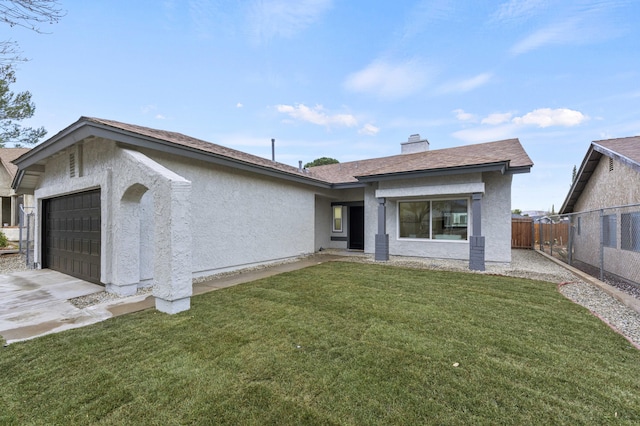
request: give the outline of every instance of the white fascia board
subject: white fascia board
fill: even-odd
[[[432,196],[480,193],[485,193],[485,186],[484,182],[473,182],[473,183],[442,185],[398,188],[382,189],[377,189],[375,192],[375,198],[400,198],[409,197]]]

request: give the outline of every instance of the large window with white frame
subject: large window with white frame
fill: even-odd
[[[398,220],[399,238],[405,239],[463,240],[468,240],[469,213],[468,208],[469,204],[468,199],[445,199],[443,200],[422,200],[402,201],[398,202]]]

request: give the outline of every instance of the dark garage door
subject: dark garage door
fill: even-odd
[[[91,282],[100,283],[100,255],[101,243],[100,226],[101,222],[100,203],[100,189],[86,192],[49,199],[43,201],[44,222],[43,227],[43,268],[49,268]]]

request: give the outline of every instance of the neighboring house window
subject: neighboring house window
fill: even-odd
[[[621,214],[621,249],[640,252],[640,215],[640,212]]]
[[[342,232],[343,230],[343,218],[342,216],[343,210],[342,206],[333,206],[333,232]]]
[[[467,240],[468,218],[468,199],[457,199],[455,200],[428,200],[399,202],[399,238],[453,240]]]
[[[608,247],[616,248],[617,246],[616,232],[617,224],[617,219],[615,213],[610,215],[606,215],[602,217],[603,237],[603,246]]]

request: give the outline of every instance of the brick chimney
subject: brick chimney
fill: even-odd
[[[407,154],[420,152],[424,152],[429,150],[429,143],[427,139],[421,139],[420,134],[414,134],[408,137],[408,141],[401,143],[401,154]]]

